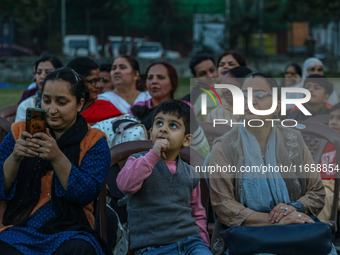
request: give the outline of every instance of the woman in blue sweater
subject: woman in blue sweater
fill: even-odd
[[[88,96],[86,88],[82,80],[76,72],[69,68],[62,68],[49,73],[44,82],[42,90],[42,107],[46,112],[47,133],[39,132],[32,135],[25,130],[25,121],[21,121],[12,125],[12,129],[0,145],[0,207],[0,249],[2,254],[105,254],[97,239],[93,229],[94,223],[92,202],[97,196],[100,191],[110,164],[110,154],[104,134],[99,130],[91,128],[83,117],[79,114]]]

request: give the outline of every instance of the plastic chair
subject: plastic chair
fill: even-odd
[[[218,125],[214,127],[212,122],[200,122],[199,124],[202,128],[208,140],[211,149],[212,147],[215,139],[223,135],[232,129],[233,128],[228,125]],[[211,244],[213,244],[214,239],[216,239],[218,235],[215,233],[217,233],[214,229],[218,227],[218,221],[217,223],[215,217],[208,222],[208,232],[211,237]],[[212,214],[214,217],[214,213],[210,202],[210,195],[209,197],[208,205],[209,211],[208,209],[207,217]],[[209,189],[208,182],[209,184],[209,179],[205,175],[206,179],[208,191],[206,192],[210,192]],[[208,165],[208,160],[206,159],[205,165]],[[210,154],[207,158],[209,157],[210,159]],[[213,248],[212,246],[211,249]]]
[[[15,119],[17,109],[18,105],[13,105],[6,107],[2,109],[0,109],[0,117],[4,118],[13,123]]]
[[[125,142],[114,146],[110,149],[111,153],[111,166],[109,171],[112,171],[114,166],[117,164],[123,166],[128,157],[133,154],[139,152],[143,151],[147,151],[152,147],[152,142],[148,140],[144,141],[135,141]],[[99,196],[100,218],[100,236],[106,241],[108,240],[107,231],[107,226],[106,203],[106,194],[107,192],[106,183],[111,182],[116,180],[109,180],[107,179]],[[180,155],[183,161],[193,166],[203,166],[204,158],[200,153],[189,147],[185,147],[180,153]],[[209,190],[206,182],[205,182],[203,174],[201,174],[201,180],[200,184],[201,190],[201,200],[203,205],[207,213],[207,209],[209,202]]]
[[[323,152],[327,144],[329,143],[333,144],[337,154],[340,155],[340,136],[335,130],[324,124],[320,123],[314,122],[310,120],[300,122],[295,129],[299,130],[303,137],[304,141],[311,152],[315,163],[318,164],[320,161]],[[334,186],[334,196],[331,214],[329,221],[329,223],[334,230],[337,224],[338,206],[339,201],[340,175],[339,171],[337,171]],[[340,163],[340,157],[338,156],[336,163],[339,167]]]
[[[11,128],[11,122],[1,117],[0,118],[0,143],[3,140],[6,135],[10,132]]]
[[[328,125],[329,119],[329,114],[320,114],[322,115],[317,115],[309,118],[305,121],[312,122],[316,122],[321,123],[327,125]]]

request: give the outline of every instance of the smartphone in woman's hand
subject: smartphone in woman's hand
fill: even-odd
[[[27,108],[26,111],[26,131],[33,135],[34,134],[38,132],[46,132],[46,113],[43,109],[37,108]]]

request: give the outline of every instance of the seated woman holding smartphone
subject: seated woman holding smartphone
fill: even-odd
[[[70,68],[62,68],[51,72],[47,75],[42,88],[42,109],[46,111],[46,132],[39,132],[32,134],[25,130],[25,121],[21,121],[12,125],[12,129],[0,145],[0,206],[0,249],[2,254],[105,254],[102,246],[93,229],[94,222],[92,202],[96,198],[100,191],[110,165],[110,154],[104,133],[97,129],[92,129],[83,117],[79,114],[88,97],[87,89],[79,75]],[[34,111],[30,114],[33,118]]]

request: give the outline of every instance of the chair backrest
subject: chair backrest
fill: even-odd
[[[0,117],[4,118],[11,122],[14,122],[15,118],[18,105],[13,105],[6,107],[2,109],[0,109]]]
[[[302,121],[297,125],[296,129],[300,131],[303,137],[305,142],[312,154],[315,163],[318,164],[320,161],[322,153],[326,147],[327,143],[331,143],[334,147],[337,155],[336,159],[336,163],[339,168],[340,162],[340,136],[335,130],[324,124],[315,122],[309,121]],[[329,222],[330,224],[335,226],[337,224],[338,206],[339,201],[340,175],[340,171],[336,171],[336,177],[334,187],[334,196],[332,208],[331,215]]]
[[[125,142],[114,146],[110,149],[111,155],[111,163],[110,172],[114,165],[126,160],[129,156],[135,153],[143,151],[148,151],[151,147],[153,143],[149,140],[144,141],[140,140],[136,141]],[[100,236],[107,242],[107,227],[106,204],[106,182],[99,196],[100,212]],[[203,166],[204,158],[200,153],[189,147],[185,147],[180,153],[180,155],[183,161],[193,166]],[[206,183],[202,174],[200,183],[201,191],[201,196],[202,204],[205,208],[207,213],[207,206],[209,202],[209,191]]]
[[[228,125],[218,125],[214,127],[213,124],[213,122],[200,122],[199,124],[202,128],[208,140],[211,149],[215,139],[223,135],[229,131],[233,128]]]
[[[330,127],[325,125],[325,124],[314,122],[305,121],[301,122],[294,128],[296,129],[301,132],[301,133],[306,144],[312,155],[315,162],[315,163],[319,163],[323,152],[325,148],[328,143],[329,142],[327,138],[323,136],[319,136],[324,132],[327,132],[327,130],[331,130],[330,132],[334,133],[333,132]]]
[[[327,114],[320,114],[322,115],[317,115],[309,118],[305,121],[312,122],[316,122],[328,125],[329,120],[329,116],[331,115]]]
[[[3,140],[6,135],[10,132],[11,128],[11,122],[1,117],[0,118],[0,143]]]

